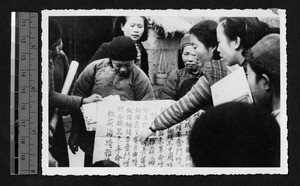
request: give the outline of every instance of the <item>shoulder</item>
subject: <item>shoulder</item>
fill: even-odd
[[[88,65],[86,66],[82,73],[83,74],[87,74],[94,73],[94,72],[104,68],[108,66],[109,66],[110,62],[109,58],[106,58],[102,59],[96,60],[92,62]]]
[[[108,48],[108,47],[110,43],[111,42],[104,42],[106,43],[102,43],[99,48]]]
[[[205,69],[210,69],[221,70],[226,69],[227,71],[227,69],[226,65],[219,60],[211,60],[211,61],[204,63],[204,65],[202,69],[207,70]]]
[[[148,80],[150,81],[148,77],[143,70],[138,67],[139,66],[134,65],[132,69],[132,73],[131,73],[134,79],[136,79],[138,81],[148,81]]]
[[[226,65],[219,60],[211,60],[210,62],[206,62],[203,67],[202,70],[203,73],[208,80],[211,80],[212,83],[214,83],[218,81],[224,77],[227,76],[228,72]]]
[[[89,64],[87,67],[90,66],[98,68],[101,68],[106,67],[110,65],[110,61],[109,58],[104,58],[102,59],[96,60]]]

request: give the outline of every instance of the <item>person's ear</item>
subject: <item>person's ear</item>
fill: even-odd
[[[239,38],[238,36],[234,42],[234,48],[237,50],[240,46],[241,45],[241,41],[240,36]]]
[[[265,91],[269,91],[271,87],[270,83],[270,79],[269,78],[266,74],[262,74],[261,77],[261,81],[260,79],[261,84],[263,87]]]

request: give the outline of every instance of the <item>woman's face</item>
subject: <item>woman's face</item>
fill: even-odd
[[[121,25],[121,28],[124,34],[124,35],[129,37],[134,41],[136,42],[137,41],[140,39],[144,32],[144,21],[142,17],[138,17],[130,16],[131,17],[126,17],[126,23],[123,25]]]
[[[230,41],[226,35],[225,34],[223,25],[224,21],[222,21],[218,24],[217,29],[217,39],[219,44],[218,45],[217,50],[220,52],[221,62],[223,62],[228,66],[232,66],[238,63],[237,57],[238,53],[236,49],[235,42],[236,41]]]
[[[193,49],[195,50],[196,56],[198,60],[200,65],[203,66],[204,63],[211,60],[213,56],[213,52],[215,48],[210,47],[210,48],[207,49],[203,43],[197,39],[197,37],[193,34],[191,34],[190,38],[192,45]]]
[[[184,62],[185,66],[185,68],[189,71],[193,71],[193,72],[198,70],[200,66],[202,66],[197,59],[196,54],[194,48],[190,45],[188,45],[184,47],[182,53],[182,61]]]

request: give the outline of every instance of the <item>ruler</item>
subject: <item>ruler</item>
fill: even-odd
[[[11,105],[10,103],[11,114],[10,118],[11,122],[10,129],[10,154],[11,158],[10,165],[10,171],[12,175],[33,174],[38,174],[38,91],[38,17],[38,13],[20,12],[12,12],[11,17],[12,18],[11,23]]]

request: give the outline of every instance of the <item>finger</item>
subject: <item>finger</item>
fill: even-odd
[[[76,153],[76,149],[72,148],[70,148],[72,153],[75,155]]]

